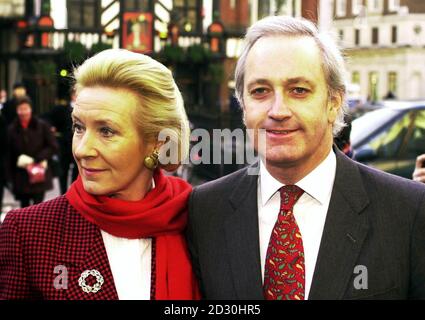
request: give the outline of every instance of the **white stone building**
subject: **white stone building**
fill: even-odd
[[[425,98],[425,1],[421,0],[334,0],[333,6],[334,12],[333,31],[339,38],[340,44],[345,50],[348,62],[351,84],[360,89],[359,95],[364,99],[377,100],[383,99],[390,92],[400,99],[412,99]]]

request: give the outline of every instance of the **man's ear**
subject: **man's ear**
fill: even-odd
[[[329,123],[334,123],[336,119],[343,102],[343,96],[341,92],[336,92],[331,95],[330,96],[328,100],[328,119]]]

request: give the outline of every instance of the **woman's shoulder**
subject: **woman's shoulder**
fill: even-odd
[[[32,233],[39,232],[45,232],[49,230],[60,228],[67,212],[71,208],[69,203],[65,196],[60,196],[51,200],[43,202],[39,204],[23,208],[12,210],[6,214],[6,217],[0,228],[8,224],[12,224],[23,232],[28,231]]]

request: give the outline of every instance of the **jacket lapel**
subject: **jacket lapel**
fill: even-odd
[[[108,300],[110,299],[117,300],[118,296],[116,291],[112,274],[100,230],[94,225],[83,218],[73,207],[69,206],[66,218],[63,243],[64,243],[62,260],[67,268],[68,274],[68,289],[65,290],[69,299],[76,300]],[[79,279],[85,270],[95,270],[100,273],[104,281],[99,291],[95,293],[92,292],[88,293],[84,292],[79,284]],[[96,277],[90,276],[86,280],[86,284],[93,286],[96,281]]]
[[[368,230],[367,214],[362,214],[362,212],[369,202],[358,168],[354,163],[343,155],[338,151],[336,151],[337,159],[337,166],[335,180],[322,237],[311,288],[309,295],[309,299],[342,299],[354,271],[355,264]]]
[[[231,206],[234,211],[225,218],[224,224],[227,247],[237,298],[246,300],[253,299],[263,299],[260,260],[259,238],[258,233],[257,194],[257,184],[258,174],[248,175],[246,169],[240,180],[236,185],[234,191],[229,198]]]

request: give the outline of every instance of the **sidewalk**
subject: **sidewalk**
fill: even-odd
[[[3,207],[0,213],[0,224],[4,219],[5,217],[7,212],[14,209],[19,208],[19,202],[15,200],[13,196],[10,191],[6,188],[4,190]],[[58,178],[56,176],[53,180],[53,189],[47,192],[46,192],[45,196],[44,201],[52,199],[60,195],[59,182]]]

